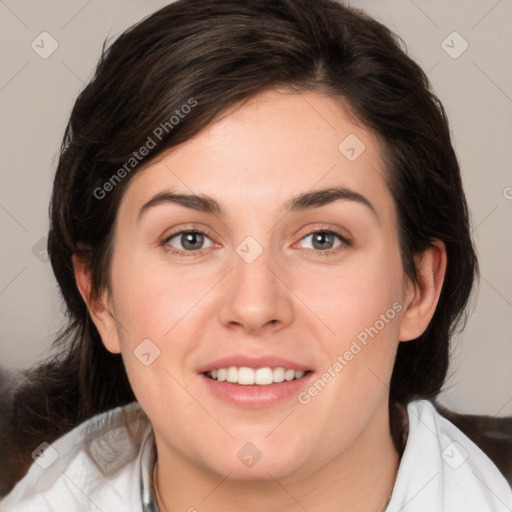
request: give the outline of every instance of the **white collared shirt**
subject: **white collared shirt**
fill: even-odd
[[[114,409],[90,419],[55,441],[38,455],[26,475],[0,503],[0,512],[72,512],[76,511],[159,512],[154,500],[151,478],[155,456],[154,437],[150,422],[138,404],[133,402],[127,406]],[[474,443],[449,421],[440,415],[429,401],[419,400],[408,403],[409,433],[391,499],[385,512],[512,512],[512,490],[494,464]]]

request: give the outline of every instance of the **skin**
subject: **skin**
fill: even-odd
[[[388,389],[398,343],[418,337],[426,329],[437,304],[446,267],[446,251],[441,241],[418,257],[419,279],[413,283],[405,276],[399,252],[396,210],[385,181],[379,142],[373,134],[349,117],[335,100],[316,92],[302,93],[269,91],[252,98],[183,144],[165,153],[133,177],[121,202],[117,218],[111,274],[111,291],[93,295],[87,264],[74,258],[77,282],[104,343],[111,352],[121,352],[135,395],[150,419],[155,432],[158,455],[158,485],[166,510],[232,511],[320,511],[327,510],[380,512],[392,489],[399,461],[389,433]],[[224,402],[207,391],[196,370],[200,365],[229,354],[276,354],[309,366],[319,378],[367,327],[371,326],[397,302],[402,310],[305,406],[294,396],[268,408],[246,409]],[[283,204],[298,193],[335,186],[347,187],[368,198],[375,210],[352,200],[340,200],[309,210],[286,213]],[[140,208],[158,193],[169,191],[202,194],[215,198],[225,211],[224,215],[199,212],[171,203],[155,205],[139,216]],[[172,249],[186,251],[184,237],[169,235],[187,227],[206,231],[202,252],[191,256],[172,253]],[[132,352],[147,337],[160,349],[160,356],[149,366],[142,365]],[[364,153],[350,162],[337,147],[351,133],[365,143]],[[314,246],[312,233],[328,226],[352,241],[348,246],[334,236],[324,250]],[[249,235],[264,249],[250,265],[236,253],[236,247]],[[235,454],[249,441],[261,451],[262,457],[251,469],[242,464]]]

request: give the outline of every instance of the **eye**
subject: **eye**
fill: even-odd
[[[201,254],[203,250],[214,246],[214,244],[204,231],[196,229],[188,229],[179,231],[171,234],[163,240],[162,245],[168,250],[173,253],[181,255],[190,256]],[[326,227],[314,231],[302,238],[300,242],[311,239],[312,248],[305,247],[307,252],[330,254],[335,253],[351,245],[351,242],[340,232],[330,227]],[[204,247],[206,239],[210,242],[208,246]],[[336,245],[336,238],[338,242]]]
[[[172,234],[163,241],[163,245],[170,246],[170,252],[181,254],[192,253],[199,253],[204,249],[203,245],[206,239],[211,241],[205,233],[199,230],[183,230]],[[178,244],[178,247],[177,247],[173,244]],[[214,244],[212,244],[206,248],[210,247]]]
[[[310,239],[312,246],[311,248],[306,247],[307,252],[312,251],[316,253],[322,252],[324,253],[331,254],[351,245],[350,241],[338,231],[330,227],[317,230],[310,233],[301,239],[301,241]],[[336,239],[338,240],[338,244],[336,245]]]

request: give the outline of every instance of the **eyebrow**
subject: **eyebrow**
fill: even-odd
[[[372,203],[364,196],[357,192],[345,187],[330,187],[330,188],[315,190],[299,194],[288,201],[284,205],[286,212],[294,212],[318,208],[338,200],[347,200],[356,202],[367,207],[374,215],[378,219],[379,217]],[[202,195],[174,193],[170,191],[166,191],[157,194],[141,207],[138,214],[139,218],[149,209],[155,206],[168,203],[180,205],[201,212],[221,215],[225,213],[223,209],[217,201],[209,196]]]

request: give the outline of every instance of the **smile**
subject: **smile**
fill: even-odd
[[[243,366],[239,367],[231,366],[226,368],[218,368],[220,369],[205,372],[206,377],[219,382],[225,382],[242,385],[252,385],[265,386],[286,381],[288,382],[303,378],[307,372],[293,369],[286,369],[282,367],[264,367],[255,369]]]

